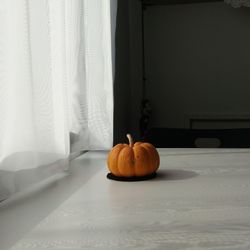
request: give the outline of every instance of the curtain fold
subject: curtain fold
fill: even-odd
[[[224,0],[225,2],[225,3],[229,4],[233,7],[235,8],[244,7],[250,7],[250,0]]]
[[[65,169],[68,165],[68,157],[71,152],[93,149],[98,150],[112,148],[113,132],[113,106],[114,38],[116,7],[116,0],[5,0],[1,0],[0,5],[0,200],[39,181]]]

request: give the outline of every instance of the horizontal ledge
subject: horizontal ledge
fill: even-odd
[[[145,6],[163,5],[169,5],[182,4],[186,4],[203,3],[220,2],[223,2],[223,0],[142,0],[142,4]]]

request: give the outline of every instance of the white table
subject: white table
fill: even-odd
[[[99,249],[110,250],[140,250],[145,249],[172,250],[225,249],[250,250],[250,149],[244,149],[240,150],[234,149],[160,149],[161,165],[156,179],[140,182],[118,182],[106,179],[106,172],[105,155],[100,155],[103,161],[103,167],[96,173],[72,195],[44,219],[31,231],[10,249],[14,250],[23,250],[27,249],[38,250],[52,249],[57,250]],[[94,166],[98,153],[89,152],[82,156],[89,164]]]

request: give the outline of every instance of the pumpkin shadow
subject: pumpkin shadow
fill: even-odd
[[[198,176],[197,172],[184,170],[178,169],[165,169],[163,170],[159,170],[157,171],[157,175],[155,179],[153,180],[158,181],[172,181],[188,179],[193,178]]]

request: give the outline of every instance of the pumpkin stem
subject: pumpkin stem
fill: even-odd
[[[132,147],[133,147],[134,144],[133,139],[131,135],[132,134],[127,134],[127,137],[129,141],[129,146]]]

